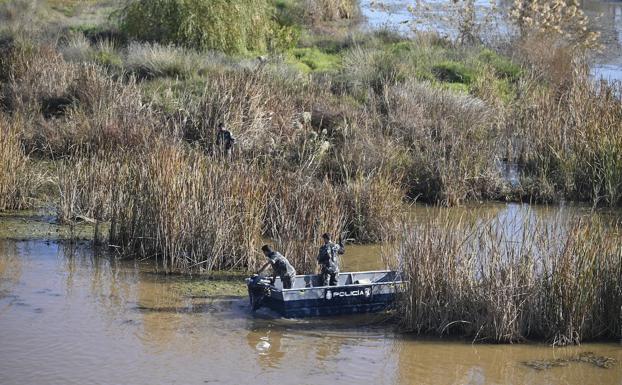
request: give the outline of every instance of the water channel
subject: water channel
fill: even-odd
[[[554,348],[543,344],[498,345],[480,344],[446,338],[422,338],[401,334],[380,315],[296,320],[279,318],[268,312],[251,313],[246,298],[239,295],[191,295],[185,290],[187,277],[156,274],[151,263],[124,260],[101,254],[87,243],[71,244],[64,242],[0,239],[0,384],[281,384],[511,384],[622,384],[622,346],[618,343],[589,343],[578,347]],[[482,204],[454,210],[449,214],[483,219],[533,216],[544,221],[563,215],[584,215],[591,210],[585,206],[533,207],[517,204]],[[379,246],[349,246],[344,261],[344,270],[363,270],[381,267]],[[572,358],[587,352],[617,360],[612,368],[605,369],[586,362],[570,362],[565,366],[539,370],[524,363],[530,361]],[[443,209],[413,208],[414,220],[424,219]],[[607,212],[602,215],[617,218],[617,213]]]

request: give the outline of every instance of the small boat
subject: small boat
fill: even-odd
[[[385,310],[394,302],[397,293],[402,289],[404,283],[397,271],[384,271],[348,272],[339,273],[337,285],[333,286],[323,286],[320,275],[297,275],[293,287],[289,289],[284,289],[279,277],[272,286],[268,278],[257,275],[246,279],[251,306],[254,311],[262,307],[266,307],[287,318],[299,318],[313,316],[324,316],[376,312]]]

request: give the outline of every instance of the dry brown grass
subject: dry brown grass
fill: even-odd
[[[354,178],[347,183],[342,193],[341,201],[345,208],[347,223],[347,236],[359,243],[372,243],[391,242],[397,234],[399,224],[401,224],[405,216],[406,208],[402,201],[405,195],[403,190],[392,176],[376,174],[368,177],[362,177]]]
[[[436,218],[425,224],[404,227],[402,241],[398,249],[399,262],[409,281],[400,309],[403,325],[407,330],[422,334],[444,334],[468,336],[478,341],[513,342],[529,339],[544,339],[556,345],[562,345],[600,338],[620,338],[622,294],[620,283],[622,255],[618,228],[610,228],[595,219],[558,220],[551,224],[524,220],[480,222],[450,222],[443,218]]]
[[[331,21],[337,21],[343,19],[350,19],[356,17],[359,13],[357,1],[353,0],[304,0],[304,7],[306,16],[312,23],[316,23]]]
[[[30,167],[29,158],[25,153],[20,139],[20,121],[11,119],[0,112],[0,211],[26,208],[32,205],[32,199],[38,185],[40,178],[32,173]]]
[[[260,245],[265,190],[262,186],[261,172],[254,166],[241,163],[229,165],[209,158],[197,151],[186,149],[182,146],[164,141],[158,141],[148,153],[132,156],[125,161],[117,164],[117,179],[112,188],[110,242],[121,247],[126,254],[154,258],[167,270],[205,270],[248,267],[256,265],[255,260]]]
[[[494,197],[501,177],[496,167],[497,151],[497,140],[495,110],[480,99],[466,95],[459,95],[446,90],[436,89],[424,83],[407,83],[393,87],[388,90],[388,117],[393,134],[400,139],[409,147],[412,164],[408,180],[410,185],[410,195],[429,202],[436,202],[449,206],[456,205],[473,198],[477,199]]]
[[[596,82],[590,78],[582,61],[567,61],[569,51],[561,49],[539,56],[539,62],[545,64],[537,67],[533,77],[521,84],[521,98],[517,102],[507,128],[513,133],[518,162],[524,166],[524,181],[525,193],[543,200],[554,200],[560,197],[614,206],[622,203],[622,85],[618,83]],[[543,79],[548,86],[541,86]]]
[[[167,126],[165,121],[143,101],[135,80],[114,79],[97,65],[66,62],[55,47],[47,45],[24,47],[24,43],[18,43],[10,50],[11,55],[6,82],[3,86],[3,101],[7,110],[13,114],[28,117],[22,121],[22,139],[27,150],[54,156],[68,155],[76,151],[133,148],[148,145],[155,132],[164,131]]]

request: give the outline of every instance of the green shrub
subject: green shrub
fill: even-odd
[[[295,65],[306,72],[311,71],[336,71],[341,65],[341,56],[329,54],[321,51],[316,48],[298,48],[291,51],[291,55]]]
[[[461,63],[450,61],[446,61],[436,64],[432,68],[432,73],[436,76],[438,80],[445,82],[469,84],[473,81],[475,76],[472,70],[471,70]]]
[[[118,53],[117,53],[113,44],[107,41],[103,41],[98,44],[96,51],[93,54],[93,58],[95,62],[107,68],[114,69],[118,69],[122,67],[123,63],[121,58]]]
[[[507,58],[501,56],[489,49],[483,49],[480,54],[478,58],[480,61],[489,65],[494,69],[496,75],[501,78],[507,79],[511,81],[517,80],[521,75],[522,71],[521,67],[515,64]]]
[[[272,18],[272,9],[268,0],[242,0],[233,2],[228,0],[134,0],[119,12],[120,29],[131,37],[147,41],[186,46],[202,49],[210,49],[233,53],[241,53],[251,51],[265,51],[269,46],[274,45],[272,41],[284,34],[280,27]]]

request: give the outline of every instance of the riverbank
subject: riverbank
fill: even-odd
[[[24,242],[0,242],[0,382],[8,385],[39,382],[45,376],[45,384],[66,384],[70,382],[108,384],[128,383],[141,384],[182,382],[186,384],[215,383],[299,384],[312,377],[314,384],[333,384],[336,376],[346,382],[371,381],[385,385],[476,383],[618,384],[621,380],[621,350],[619,343],[587,343],[580,346],[558,348],[537,344],[479,344],[448,338],[415,338],[398,333],[374,316],[340,317],[328,319],[284,320],[265,313],[249,315],[247,298],[190,296],[180,285],[184,277],[157,275],[131,261],[122,262],[100,256],[88,246],[70,248],[38,241]],[[595,364],[614,358],[614,367],[602,368]],[[590,357],[604,357],[601,361],[588,362]]]
[[[414,201],[448,208],[489,201],[584,202],[593,207],[618,207],[622,202],[622,108],[620,83],[593,83],[584,55],[590,40],[562,38],[546,25],[524,25],[519,35],[493,45],[470,37],[453,40],[432,32],[419,33],[409,38],[391,31],[352,32],[348,29],[357,17],[351,1],[338,8],[308,8],[300,1],[248,1],[262,8],[240,17],[262,20],[258,25],[238,23],[225,40],[204,38],[201,31],[212,31],[214,15],[224,17],[235,10],[226,1],[208,9],[193,8],[172,0],[170,5],[201,16],[195,30],[181,31],[171,24],[162,36],[130,29],[129,21],[159,14],[139,12],[108,0],[87,3],[6,1],[0,4],[0,19],[4,21],[1,40],[0,185],[0,210],[46,207],[52,211],[54,226],[41,230],[52,239],[85,237],[128,258],[153,260],[164,272],[254,271],[264,262],[258,251],[267,238],[302,272],[313,271],[320,234],[327,231],[361,244],[409,245],[408,212]],[[216,128],[221,121],[237,139],[230,156],[218,144]],[[605,238],[612,252],[604,256],[590,249],[595,264],[616,256],[616,231],[608,229]],[[496,340],[518,340],[526,335],[492,331]],[[451,318],[423,329],[444,332]],[[603,282],[616,281],[618,272],[594,270],[606,276]],[[474,288],[480,286],[477,270],[467,270]],[[491,264],[495,277],[512,266]],[[620,328],[606,326],[608,338],[617,338]],[[618,301],[619,287],[602,292]],[[400,262],[421,263],[407,252]],[[572,332],[560,342],[579,342]],[[535,272],[533,276],[546,283],[548,276]],[[450,240],[451,228],[440,240]],[[457,259],[462,250],[450,250]],[[544,333],[537,338],[557,339]],[[439,229],[433,222],[425,230]],[[587,247],[598,241],[588,237]]]
[[[295,47],[273,50],[255,60],[256,52],[224,54],[200,49],[131,40],[134,35],[104,16],[115,10],[113,1],[72,7],[38,4],[32,24],[26,25],[24,4],[6,1],[2,17],[7,21],[4,32],[2,144],[6,160],[0,173],[4,210],[41,204],[55,207],[60,223],[81,217],[111,224],[113,242],[125,248],[149,249],[172,267],[183,268],[189,264],[177,258],[182,252],[196,254],[189,240],[222,229],[224,243],[231,237],[248,240],[244,248],[257,246],[260,237],[308,239],[329,228],[363,243],[385,241],[399,220],[402,202],[416,201],[451,206],[481,200],[556,202],[566,199],[616,206],[620,201],[619,101],[616,85],[594,85],[573,46],[530,35],[495,46],[463,44],[426,32],[409,39],[388,31],[349,33],[344,26],[355,11],[336,11],[315,19],[295,2],[278,2],[274,22],[300,31]],[[239,138],[233,159],[221,159],[215,150],[215,126],[222,121]],[[232,228],[230,223],[215,223],[211,229],[198,227],[199,216],[216,217],[245,203],[251,205],[240,210],[245,229]],[[201,253],[235,255],[238,250],[200,245]],[[199,206],[202,211],[187,214],[186,224],[176,223],[172,213]],[[302,219],[321,208],[335,213],[314,223]],[[160,239],[178,237],[174,247],[164,244],[147,245],[141,239]],[[206,190],[229,197],[219,205],[209,205]],[[128,224],[140,218],[139,234],[127,234]],[[316,203],[307,199],[311,191],[327,192]],[[299,245],[283,244],[284,248],[304,254],[309,252]],[[166,229],[149,229],[149,223],[167,223]],[[243,254],[239,263],[253,265],[253,261]],[[275,185],[286,186],[286,192],[270,191]],[[307,205],[300,213],[286,211],[300,208],[298,200]],[[170,196],[182,197],[179,202],[168,202]],[[209,266],[227,267],[218,260]],[[118,209],[132,207],[130,214]],[[515,175],[507,178],[508,166]],[[191,231],[182,235],[180,226]],[[299,267],[306,268],[306,256]]]

